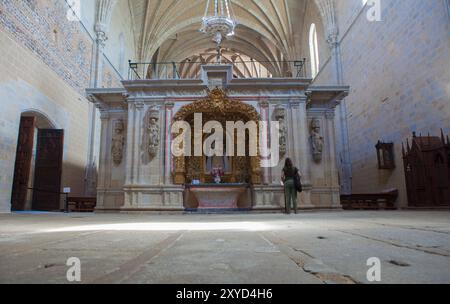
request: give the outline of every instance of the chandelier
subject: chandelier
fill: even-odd
[[[219,50],[222,42],[225,37],[233,36],[235,33],[234,31],[237,24],[234,15],[231,5],[231,0],[207,0],[205,14],[202,20],[202,27],[200,31],[209,35],[213,37]]]

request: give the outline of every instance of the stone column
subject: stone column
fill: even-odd
[[[104,49],[106,45],[107,38],[105,26],[99,23],[95,24],[95,32],[96,38],[93,51],[92,70],[91,83],[94,88],[98,88],[102,87],[103,73],[103,65]]]
[[[164,151],[163,156],[164,154],[164,166],[165,170],[164,175],[164,184],[169,185],[173,185],[171,174],[172,174],[172,170],[173,158],[171,146],[172,144],[172,138],[171,129],[172,125],[173,113],[174,103],[166,103],[165,106],[165,144]]]
[[[97,122],[97,112],[95,106],[91,104],[89,111],[89,137],[88,156],[86,172],[85,191],[85,195],[90,196],[94,196],[92,184],[95,184],[96,167],[95,160],[96,156],[95,153],[95,149]],[[92,62],[91,87],[96,88],[101,87],[103,70],[103,52],[105,45],[105,41],[107,40],[106,33],[98,27],[96,27],[96,42],[94,46]]]
[[[349,141],[346,100],[344,98],[337,108],[339,112],[339,123],[340,129],[339,131],[340,139],[338,143],[339,148],[341,171],[341,192],[347,194],[352,194],[352,176],[351,159]],[[335,68],[335,78],[338,85],[343,85],[343,73],[340,42],[337,28],[332,28],[327,41],[331,50],[332,56],[332,61]]]
[[[125,160],[126,164],[126,174],[125,185],[127,186],[133,184],[133,176],[132,172],[133,164],[133,157],[134,149],[133,145],[134,141],[134,131],[133,126],[134,128],[135,114],[135,104],[128,102],[128,115],[127,132],[126,151],[127,151]]]
[[[335,80],[338,85],[342,85],[344,81],[342,60],[341,55],[341,48],[339,39],[339,29],[337,24],[335,4],[335,0],[314,0],[320,13],[326,30],[327,41],[331,50],[331,62],[334,67]],[[345,99],[343,100],[338,108],[339,113],[338,117],[339,123],[339,130],[338,153],[340,154],[341,180],[341,189],[343,193],[352,193],[352,177],[351,158],[349,146],[349,141],[347,119],[347,111]]]
[[[311,150],[309,142],[309,129],[307,115],[307,95],[291,100],[290,104],[291,104],[293,136],[294,140],[293,142],[294,148],[294,161],[295,165],[299,166],[302,176],[302,183],[304,192],[299,197],[299,208],[310,208],[314,207],[311,203],[311,195],[310,195],[312,187],[311,182],[311,173],[310,158]]]
[[[269,103],[265,100],[259,102],[261,120],[265,122],[266,122],[265,138],[261,138],[259,139],[263,145],[266,145],[268,151],[270,146],[270,129],[269,108]],[[270,176],[270,168],[262,168],[262,182],[264,185],[268,185],[271,183]],[[271,157],[264,157],[266,158],[262,158],[262,160],[270,158]]]
[[[93,88],[98,88],[102,87],[104,49],[108,38],[107,34],[112,11],[117,0],[97,0],[96,7],[96,17],[94,29],[95,35],[95,42],[93,48],[91,64],[91,79],[90,86]],[[95,145],[97,136],[97,113],[95,105],[91,105],[89,111],[89,141],[85,183],[85,196],[91,196],[95,195],[93,188],[96,188],[95,184],[97,171]]]
[[[137,101],[134,105],[135,106],[133,126],[133,155],[132,178],[132,185],[140,185],[141,173],[141,168],[140,163],[141,165],[140,151],[142,144],[141,140],[142,138],[142,130],[143,126],[142,125],[143,121],[144,111],[145,104],[141,101]]]
[[[101,115],[101,135],[99,164],[99,168],[97,184],[97,204],[96,208],[101,209],[105,207],[104,197],[104,193],[107,187],[106,182],[107,172],[110,165],[109,162],[109,152],[108,147],[110,147],[109,142],[110,134],[109,129],[110,119],[110,115],[107,108],[102,105],[98,103],[96,105],[100,111]]]
[[[328,150],[329,151],[328,156],[329,170],[330,182],[330,186],[333,190],[331,206],[334,208],[341,208],[340,199],[339,184],[337,163],[336,158],[336,148],[335,125],[334,121],[335,117],[335,109],[330,109],[325,113],[326,123],[326,133],[328,145],[329,145]]]
[[[167,139],[166,128],[166,120],[167,118],[164,103],[163,101],[159,102],[157,107],[153,108],[159,112],[159,131],[160,137],[159,148],[159,152],[155,159],[158,163],[158,168],[157,173],[159,177],[157,183],[155,179],[155,184],[162,186],[165,182],[166,177],[165,176],[166,172],[165,167],[166,153],[166,149],[165,144]]]
[[[96,196],[97,188],[97,176],[98,172],[97,168],[95,152],[95,148],[97,135],[97,106],[98,100],[92,95],[86,96],[90,102],[89,107],[89,136],[87,161],[85,170],[84,193],[85,196],[94,197]]]
[[[134,99],[129,99],[128,108],[127,140],[126,142],[127,146],[126,167],[126,175],[125,188],[128,189],[139,184],[139,167],[140,159],[139,155],[140,147],[140,135],[142,112],[145,104],[142,101]],[[133,206],[136,201],[135,194],[125,191],[125,203],[123,208],[129,208]]]

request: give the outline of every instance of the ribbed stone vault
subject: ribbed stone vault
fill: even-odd
[[[303,35],[307,35],[308,30],[304,22],[304,17],[308,1],[315,4],[314,8],[320,12],[328,36],[335,27],[333,0],[234,0],[232,3],[239,25],[234,37],[224,42],[223,46],[260,61],[295,60],[306,54],[301,54],[300,42]],[[155,59],[161,62],[166,61],[182,61],[192,56],[198,55],[206,50],[214,47],[212,40],[199,32],[200,24],[205,10],[206,0],[131,0],[130,2],[136,45],[137,45],[136,58],[141,61],[149,61]]]

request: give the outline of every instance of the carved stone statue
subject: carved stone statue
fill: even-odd
[[[275,118],[279,123],[279,131],[280,129],[279,138],[279,147],[280,151],[279,152],[281,157],[285,156],[287,151],[287,135],[286,118],[286,114],[285,109],[281,108],[279,108],[275,110]]]
[[[160,143],[160,135],[159,116],[159,112],[155,110],[154,110],[149,113],[148,124],[148,153],[150,157],[150,159],[152,159],[157,155]]]
[[[321,127],[320,120],[316,119],[314,119],[311,123],[311,140],[313,157],[314,161],[319,162],[322,160],[322,156],[324,144],[324,139],[322,135],[321,134]]]
[[[112,158],[115,165],[118,166],[122,163],[123,156],[123,152],[125,141],[124,131],[125,129],[123,120],[119,120],[115,123],[114,128],[114,132],[112,140]]]

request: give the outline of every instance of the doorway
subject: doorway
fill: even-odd
[[[12,211],[60,211],[60,200],[64,136],[64,131],[56,129],[52,123],[42,114],[33,112],[26,112],[21,115],[15,165],[11,204]]]

